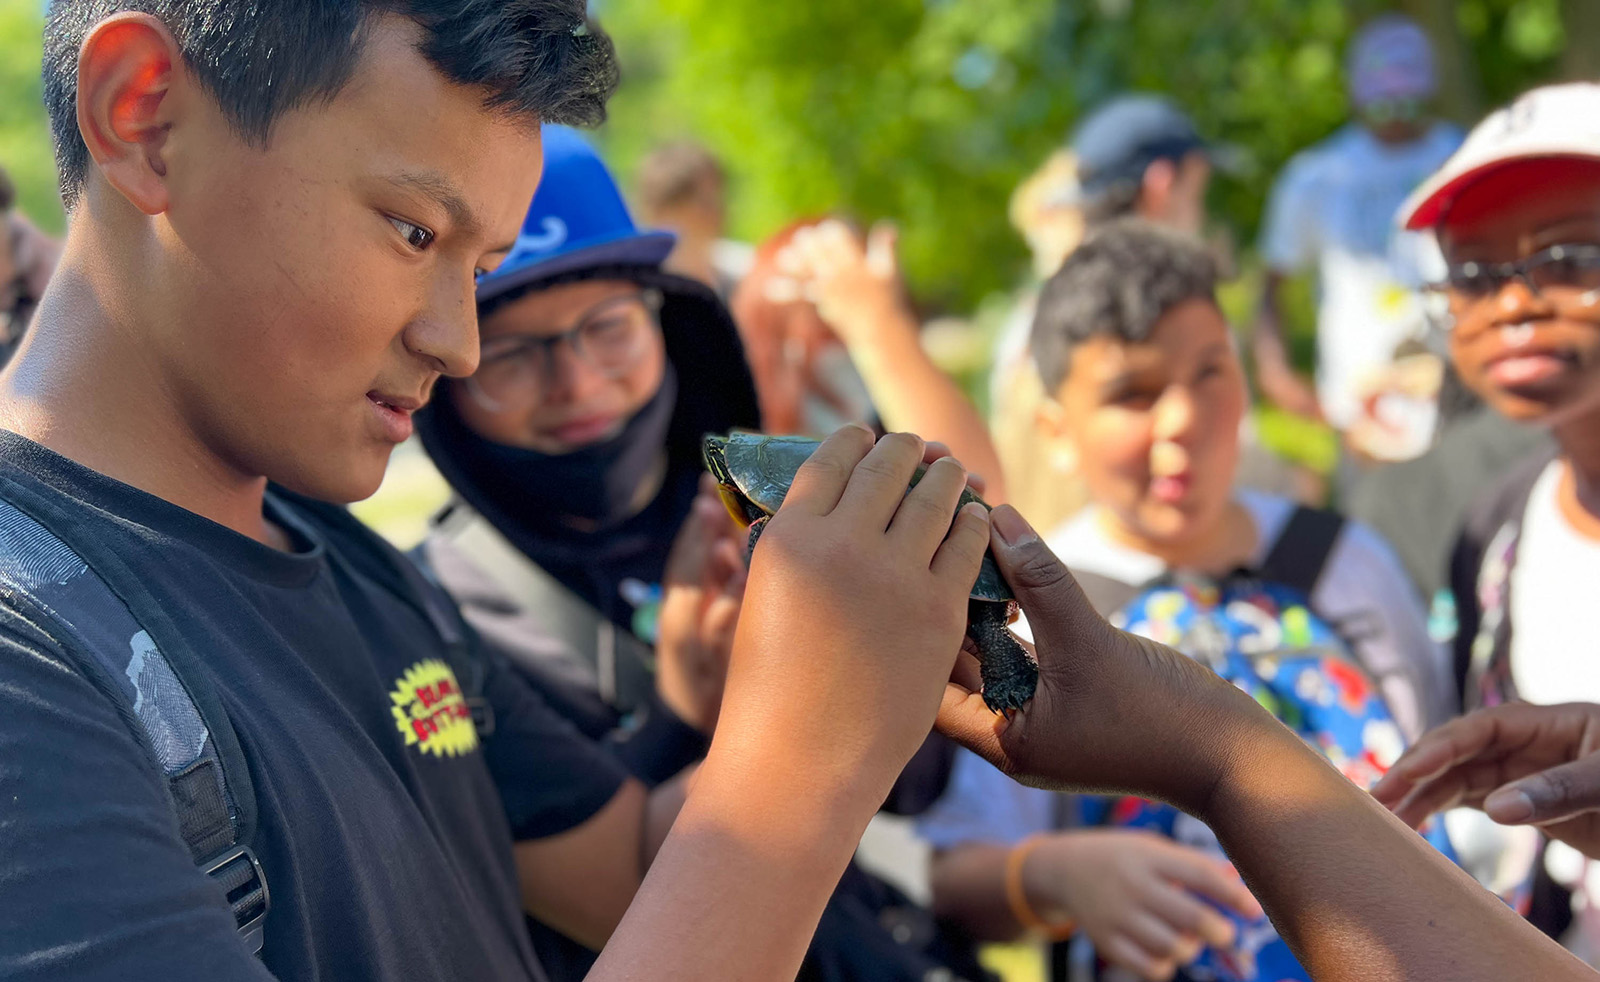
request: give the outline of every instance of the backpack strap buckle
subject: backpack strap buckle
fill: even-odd
[[[238,931],[253,954],[259,955],[263,948],[265,920],[270,909],[270,896],[264,871],[258,859],[249,847],[240,844],[199,865],[201,871],[222,887],[234,916]]]

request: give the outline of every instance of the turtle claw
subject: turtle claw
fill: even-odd
[[[1029,661],[1025,670],[1012,674],[1007,677],[992,680],[985,678],[982,694],[985,703],[992,712],[1010,718],[1020,711],[1033,696],[1037,685],[1037,668]]]
[[[995,713],[1010,716],[1022,709],[1035,693],[1038,679],[1038,668],[1022,646],[1011,633],[1007,623],[1011,605],[1001,602],[974,600],[969,603],[969,631],[978,651],[985,704]]]

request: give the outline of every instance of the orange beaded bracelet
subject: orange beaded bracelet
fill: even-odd
[[[1038,932],[1052,942],[1066,941],[1076,933],[1076,922],[1070,918],[1063,922],[1052,923],[1047,921],[1036,912],[1028,900],[1023,882],[1023,866],[1030,853],[1048,839],[1047,835],[1033,835],[1011,849],[1007,856],[1005,874],[1005,890],[1009,907],[1016,920],[1030,931]]]

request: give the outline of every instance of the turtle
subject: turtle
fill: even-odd
[[[735,520],[749,529],[748,549],[753,550],[767,520],[781,505],[797,472],[821,443],[810,437],[770,435],[736,430],[728,435],[706,435],[703,442],[704,463],[719,485],[720,496]],[[981,667],[983,699],[992,712],[1008,714],[1021,709],[1035,693],[1038,676],[1037,666],[1007,627],[1016,608],[1014,593],[1001,575],[991,553],[986,553],[968,602],[968,633],[976,646]],[[963,490],[961,504],[976,501],[989,508],[971,489]],[[919,467],[910,484],[915,485],[925,471]]]

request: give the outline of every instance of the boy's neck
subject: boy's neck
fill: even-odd
[[[287,536],[263,517],[266,477],[244,473],[209,447],[183,412],[152,351],[139,340],[149,334],[140,322],[136,290],[121,290],[129,280],[115,262],[97,262],[92,248],[71,240],[22,349],[0,379],[0,425],[80,464],[276,548],[289,548]]]
[[[1571,526],[1589,538],[1600,539],[1600,416],[1592,414],[1554,428],[1566,467],[1558,500],[1565,518]]]
[[[1129,528],[1108,509],[1101,509],[1101,524],[1116,542],[1160,560],[1169,569],[1195,572],[1219,577],[1250,564],[1256,550],[1259,532],[1248,510],[1236,501],[1230,501],[1218,520],[1207,528],[1180,541],[1170,542],[1154,540]]]

